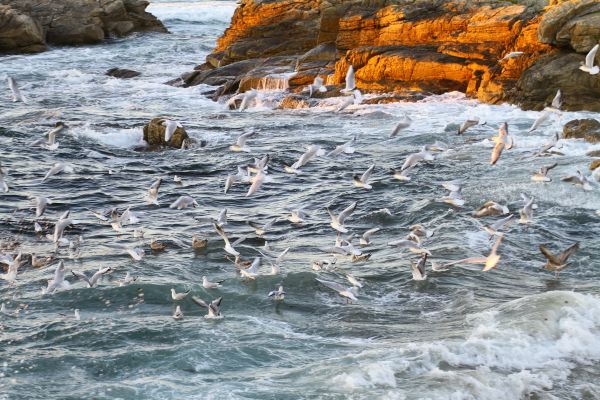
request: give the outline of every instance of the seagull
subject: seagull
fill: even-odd
[[[75,309],[74,312],[74,319],[79,321],[81,318],[79,309]]]
[[[298,210],[294,210],[290,211],[290,215],[287,218],[289,222],[296,224],[300,224],[304,222],[308,215],[303,211],[303,210],[299,209]]]
[[[334,269],[336,264],[337,260],[338,259],[334,258],[330,260],[326,259],[314,261],[312,263],[312,269],[316,271],[322,271],[320,270],[330,271]]]
[[[313,84],[307,86],[307,88],[309,92],[309,98],[312,97],[313,93],[317,92],[317,91],[322,93],[327,92],[327,88],[323,85],[324,81],[322,77],[316,76],[313,82]]]
[[[158,206],[159,204],[157,200],[159,190],[162,182],[162,178],[159,178],[155,181],[154,181],[148,190],[148,192],[144,198],[148,204],[149,205],[154,204]]]
[[[500,257],[497,253],[498,248],[503,238],[503,234],[498,234],[495,242],[492,247],[490,254],[486,257],[481,257],[469,258],[460,260],[445,264],[444,267],[446,267],[457,264],[461,264],[465,263],[472,264],[484,264],[483,272],[486,272],[493,268],[495,268],[500,259]]]
[[[125,248],[126,252],[136,261],[140,261],[145,254],[144,250],[140,248]]]
[[[506,217],[499,220],[487,226],[482,225],[478,220],[475,220],[490,237],[490,240],[494,236],[500,235],[499,231],[507,227],[511,223],[514,216],[511,214]]]
[[[208,244],[208,240],[204,239],[198,239],[197,235],[193,233],[192,238],[192,248],[197,249],[202,249],[206,248]]]
[[[21,265],[23,261],[22,260],[22,255],[20,251],[17,256],[13,260],[13,258],[9,256],[5,256],[5,258],[1,263],[8,263],[7,274],[0,274],[0,279],[3,279],[9,282],[15,282],[17,277],[18,269]]]
[[[414,153],[409,155],[406,159],[401,168],[401,171],[404,171],[415,166],[422,161],[433,161],[434,159],[433,155],[424,148],[420,152]]]
[[[409,230],[411,234],[417,237],[422,238],[422,237],[429,238],[433,236],[435,232],[433,230],[429,230],[425,229],[422,225],[418,224],[416,224],[409,227]]]
[[[359,178],[358,174],[353,176],[353,181],[355,186],[361,188],[368,190],[372,189],[372,185],[368,184],[368,181],[374,169],[375,165],[376,164],[372,164]]]
[[[328,153],[327,153],[326,157],[334,157],[343,153],[348,154],[352,154],[356,151],[354,147],[352,147],[356,141],[356,136],[354,136],[351,140],[344,143],[340,145],[336,146],[336,148]]]
[[[70,211],[68,210],[60,216],[55,225],[54,234],[48,237],[54,243],[58,243],[61,239],[65,229],[69,226],[78,222],[78,221],[69,218]]]
[[[276,217],[271,220],[265,224],[263,225],[251,221],[247,221],[248,225],[250,225],[253,229],[254,227],[255,233],[259,236],[264,236],[267,232],[274,224],[280,218]]]
[[[331,289],[337,292],[342,297],[346,298],[346,302],[349,303],[353,301],[358,301],[357,297],[358,295],[358,287],[354,286],[347,288],[338,283],[331,281],[323,280],[316,277],[316,281],[317,281]]]
[[[413,253],[418,254],[426,254],[431,255],[429,250],[423,248],[420,243],[413,240],[407,239],[397,239],[399,240],[392,241],[388,243],[388,246],[395,247],[401,249],[405,248]]]
[[[64,289],[68,289],[70,286],[69,282],[64,280],[65,270],[63,261],[61,260],[56,266],[54,275],[53,279],[48,281],[48,286],[42,293],[53,293],[58,290]]]
[[[36,208],[36,218],[37,218],[41,217],[44,213],[47,207],[47,205],[52,204],[52,201],[48,198],[39,196],[33,198]]]
[[[161,251],[166,249],[167,245],[152,238],[150,242],[150,246],[151,250],[157,251]]]
[[[163,119],[162,121],[161,119],[161,125],[166,127],[165,128],[164,139],[165,142],[169,142],[173,135],[176,131],[179,128],[183,128],[182,124],[180,122],[172,120],[167,119]]]
[[[285,171],[289,173],[293,173],[295,174],[299,173],[300,168],[307,164],[313,158],[318,155],[323,154],[323,151],[320,146],[316,145],[311,145],[303,155],[295,163],[290,166],[285,166]]]
[[[55,127],[47,133],[48,138],[47,140],[41,139],[37,140],[32,143],[32,146],[41,146],[46,148],[49,150],[56,150],[59,145],[56,141],[56,134],[60,133],[60,132],[68,127],[62,122],[60,121],[55,123]]]
[[[42,258],[37,258],[35,254],[31,254],[31,266],[34,268],[38,268],[43,267],[50,263],[54,258],[52,255]]]
[[[544,110],[540,115],[534,122],[530,128],[529,127],[528,133],[530,133],[534,131],[541,126],[544,122],[548,120],[551,114],[551,112],[546,110]]]
[[[480,118],[476,117],[475,117],[471,119],[468,119],[462,123],[462,124],[459,128],[457,134],[461,135],[466,132],[469,128],[478,125],[480,122]]]
[[[507,215],[509,212],[509,208],[493,201],[488,201],[473,212],[473,216],[477,218],[492,216],[496,216]]]
[[[502,153],[504,149],[510,150],[513,146],[512,138],[508,135],[508,125],[505,121],[500,125],[498,136],[491,139],[496,143],[492,151],[490,164],[495,165]]]
[[[206,276],[202,276],[202,286],[207,289],[214,289],[218,288],[222,286],[221,283],[224,281],[210,282]]]
[[[180,320],[183,319],[184,315],[179,305],[178,306],[177,304],[176,309],[172,317],[176,320]]]
[[[537,206],[534,202],[534,197],[528,198],[525,194],[521,193],[521,196],[524,202],[524,207],[520,211],[520,216],[519,223],[526,224],[532,222],[533,216],[533,210],[537,208]]]
[[[376,227],[365,231],[361,237],[359,242],[361,246],[366,246],[371,244],[370,237],[374,234],[380,231],[381,229],[380,227]]]
[[[252,90],[247,91],[243,94],[241,103],[239,109],[241,111],[243,111],[248,108],[251,101],[256,99],[258,92],[254,89],[250,89]]]
[[[213,223],[213,227],[214,227],[216,231],[221,237],[224,240],[225,244],[224,250],[229,254],[237,257],[240,253],[233,247],[245,240],[245,237],[243,236],[239,238],[232,244],[230,242],[226,235],[226,234],[222,227],[219,226],[215,223]]]
[[[441,198],[440,201],[450,204],[455,207],[460,207],[464,206],[465,202],[463,198],[461,193],[462,189],[462,183],[456,180],[455,181],[451,181],[443,183],[442,182],[442,186],[451,192],[448,195]]]
[[[230,150],[236,152],[251,152],[250,148],[246,146],[246,142],[248,139],[256,134],[254,131],[252,131],[244,133],[237,137],[236,142],[236,143],[230,146],[229,147]]]
[[[286,292],[284,290],[282,285],[279,285],[278,289],[273,291],[269,292],[268,297],[272,297],[274,301],[283,301],[285,297]]]
[[[43,228],[41,226],[38,222],[34,222],[34,229],[36,233],[38,233],[43,232]]]
[[[582,186],[582,188],[586,191],[590,191],[593,189],[590,183],[587,178],[583,175],[579,169],[578,169],[576,175],[573,175],[561,178],[561,181],[563,181],[571,183],[575,185]]]
[[[253,182],[251,186],[245,196],[246,197],[252,196],[254,194],[259,190],[263,183],[272,181],[271,180],[271,178],[267,176],[266,172],[260,171],[253,178],[252,176]]]
[[[26,100],[20,91],[15,80],[11,77],[8,77],[7,82],[8,82],[8,86],[12,93],[13,97],[13,102],[18,102],[18,101],[22,102],[26,104],[27,102]]]
[[[562,105],[562,94],[560,89],[558,89],[556,94],[551,103],[551,106],[546,109],[554,112],[559,111]]]
[[[195,219],[201,222],[206,222],[210,223],[215,224],[220,227],[227,225],[227,214],[228,210],[225,208],[219,212],[219,214],[216,219],[212,217],[198,217]]]
[[[353,202],[353,203],[341,212],[336,217],[327,207],[326,209],[329,214],[331,218],[331,227],[337,231],[341,233],[347,233],[348,231],[344,225],[345,219],[351,215],[357,206],[357,202]]]
[[[1,163],[0,165],[0,191],[4,192],[2,193],[7,193],[9,190],[8,186],[4,179],[6,175],[4,173],[1,167]]]
[[[363,288],[363,284],[357,278],[350,274],[346,274],[346,279],[354,286],[352,287]]]
[[[191,289],[190,289],[185,292],[177,293],[174,288],[171,288],[171,296],[174,301],[180,301],[186,298],[189,293],[190,293]]]
[[[104,267],[106,268],[101,268],[96,272],[89,278],[83,273],[78,271],[73,270],[71,271],[72,275],[83,281],[84,281],[88,284],[89,288],[95,287],[98,281],[102,276],[110,273],[113,271],[111,267]]]
[[[407,174],[415,167],[413,166],[412,166],[402,171],[398,171],[393,169],[391,169],[394,178],[402,182],[407,182],[411,180],[411,177]]]
[[[252,263],[248,268],[244,269],[240,269],[240,273],[242,276],[251,280],[255,280],[259,275],[259,273],[258,269],[260,266],[261,262],[261,258],[259,257],[255,257],[254,261]]]
[[[585,61],[579,68],[581,71],[587,72],[591,75],[597,75],[600,71],[600,67],[594,66],[596,55],[600,46],[599,44],[596,44],[588,53],[586,56]]]
[[[224,194],[227,194],[228,192],[236,181],[238,177],[236,176],[238,175],[228,175],[225,182],[224,190]]]
[[[338,107],[336,111],[338,112],[342,111],[352,104],[357,105],[358,105],[363,102],[361,101],[363,100],[361,92],[358,90],[354,90],[351,96],[346,96],[341,105]]]
[[[395,137],[403,130],[407,128],[412,124],[413,120],[405,113],[403,118],[396,126],[390,135],[390,139]]]
[[[182,178],[180,176],[176,175],[174,175],[173,180],[176,184],[182,184]]]
[[[579,250],[579,245],[577,242],[562,252],[557,256],[553,255],[545,246],[541,245],[538,247],[547,260],[546,265],[545,263],[544,268],[550,271],[554,271],[556,275],[556,278],[558,278],[560,272],[568,265],[567,262],[568,258],[577,251]]]
[[[125,286],[130,284],[131,283],[135,282],[140,278],[137,276],[131,276],[130,272],[126,272],[126,274],[123,280],[118,283],[119,286]]]
[[[413,280],[420,281],[427,280],[426,265],[428,254],[426,253],[425,252],[417,262],[412,262],[411,264]]]
[[[66,164],[62,162],[58,162],[54,164],[53,165],[42,180],[41,183],[45,182],[48,178],[58,174],[64,171],[67,172],[71,172],[73,171],[72,167],[71,167]]]
[[[524,52],[520,51],[512,51],[514,52],[510,52],[503,57],[503,58],[498,60],[498,62],[501,62],[509,59],[518,57],[525,54]]]
[[[192,208],[196,208],[200,206],[199,205],[192,197],[187,195],[182,195],[184,196],[181,196],[174,202],[168,207],[172,209],[177,209],[179,210],[184,209],[190,206],[192,206]]]
[[[341,92],[351,92],[355,90],[356,88],[355,76],[354,69],[352,65],[350,65],[347,71],[346,78],[345,76],[345,81],[346,85],[344,89],[341,90]]]
[[[212,301],[208,304],[201,299],[194,296],[192,297],[193,302],[199,306],[203,307],[208,309],[208,314],[203,318],[212,319],[217,319],[222,318],[220,311],[220,307],[222,300],[222,296]]]
[[[547,176],[548,172],[552,169],[556,167],[558,165],[556,162],[552,164],[540,167],[540,169],[532,175],[531,180],[537,182],[550,182],[553,180]]]

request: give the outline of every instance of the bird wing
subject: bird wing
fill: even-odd
[[[363,233],[362,238],[368,241],[370,236],[375,233],[377,232],[382,228],[377,227],[368,230]]]
[[[213,221],[213,226],[216,231],[221,237],[224,241],[226,245],[230,245],[229,239],[228,239],[224,230],[215,223]]]
[[[595,60],[596,55],[600,46],[599,44],[596,44],[590,51],[586,56],[585,63],[587,67],[592,68],[593,68]]]
[[[192,301],[199,306],[205,308],[209,308],[209,305],[203,301],[204,300],[198,298],[194,296],[192,296]]]
[[[338,216],[338,222],[341,224],[343,224],[344,220],[354,211],[357,205],[357,202],[353,202],[353,203],[341,212]]]
[[[231,244],[232,247],[237,245],[243,242],[246,238],[246,236],[242,236],[238,238]]]
[[[374,169],[375,165],[376,164],[373,164],[364,172],[360,179],[363,183],[366,183],[370,177]]]
[[[544,166],[543,165],[540,169],[540,173],[544,175],[545,176],[547,175],[548,171],[556,167],[558,165],[556,162],[550,165]]]
[[[554,108],[558,109],[561,107],[562,103],[561,97],[562,95],[561,90],[559,89],[556,94],[552,101],[551,106]]]
[[[223,298],[221,297],[218,298],[211,301],[210,305],[216,308],[216,311],[218,311],[218,307],[219,308]]]
[[[543,255],[553,264],[558,265],[562,265],[562,263],[559,257],[554,256],[544,245],[540,245],[539,248]]]
[[[579,243],[575,243],[575,244],[571,246],[562,252],[558,257],[558,258],[561,262],[561,264],[564,264],[572,254],[574,254],[579,248]]]
[[[445,267],[458,264],[485,264],[487,260],[487,258],[481,257],[474,257],[472,258],[467,258],[459,260],[444,264],[444,268]]]
[[[346,90],[352,90],[356,87],[355,80],[355,75],[354,70],[352,65],[350,65],[347,72],[345,80],[346,84]]]
[[[331,289],[339,293],[346,290],[346,288],[342,285],[336,282],[324,280],[317,278],[316,277],[316,281],[317,281]]]
[[[78,271],[72,270],[71,272],[73,276],[77,277],[77,278],[86,282],[87,282],[90,287],[92,286],[92,284],[89,278],[83,273]]]
[[[244,146],[246,142],[250,137],[254,135],[254,132],[250,132],[240,135],[237,139],[236,144],[241,147],[245,147]]]

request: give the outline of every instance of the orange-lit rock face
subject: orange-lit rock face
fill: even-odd
[[[231,25],[219,40],[214,53],[207,58],[208,68],[215,70],[211,73],[197,74],[191,84],[202,83],[204,75],[213,78],[223,75],[230,81],[226,65],[246,60],[257,59],[255,70],[243,73],[253,79],[235,78],[246,83],[240,89],[245,89],[260,80],[261,74],[270,74],[269,59],[282,56],[295,62],[296,75],[289,79],[290,90],[299,91],[319,75],[329,84],[343,84],[347,68],[352,65],[356,73],[357,87],[362,90],[380,92],[419,91],[425,93],[440,93],[451,90],[457,90],[487,102],[497,102],[518,99],[529,107],[551,95],[547,92],[538,93],[536,99],[528,103],[527,93],[515,93],[533,82],[530,76],[521,85],[516,84],[538,60],[568,46],[578,51],[589,48],[600,39],[600,27],[596,26],[600,16],[600,3],[596,0],[551,1],[551,6],[543,11],[544,1],[522,1],[525,5],[489,0],[419,0],[403,1],[393,0],[243,0],[234,15]],[[510,52],[523,52],[519,56],[498,61]],[[573,103],[574,107],[585,107],[585,104]],[[555,65],[573,65],[565,61]],[[574,71],[561,71],[565,76]]]

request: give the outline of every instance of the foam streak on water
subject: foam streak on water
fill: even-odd
[[[90,272],[109,265],[116,271],[96,288],[88,289],[68,275],[72,288],[49,297],[39,295],[54,269],[23,267],[14,286],[0,281],[0,296],[10,314],[20,305],[28,305],[16,318],[0,314],[0,399],[94,398],[105,399],[187,398],[192,399],[588,399],[599,398],[600,328],[599,254],[600,198],[597,186],[590,193],[559,181],[561,176],[587,167],[587,152],[600,148],[577,140],[561,140],[563,158],[521,159],[543,144],[568,120],[599,115],[587,113],[562,113],[531,134],[526,132],[539,114],[508,105],[484,105],[456,93],[430,97],[422,102],[351,106],[341,113],[335,112],[344,98],[326,99],[310,110],[273,110],[287,79],[285,75],[269,83],[246,112],[235,112],[204,97],[207,87],[175,88],[162,84],[201,63],[228,24],[236,4],[229,1],[154,1],[148,9],[164,21],[172,33],[140,35],[95,46],[59,48],[37,55],[0,58],[0,78],[13,75],[31,102],[25,105],[12,103],[7,90],[0,95],[0,158],[11,192],[0,195],[0,239],[17,238],[24,253],[50,254],[53,245],[34,233],[30,196],[46,195],[54,200],[41,220],[44,227],[68,209],[80,223],[66,231],[69,239],[84,235],[80,259],[68,259],[68,249],[60,249],[67,268]],[[410,263],[415,257],[386,246],[387,242],[405,236],[409,225],[435,221],[436,233],[426,244],[437,262],[488,254],[490,243],[469,212],[491,198],[507,205],[515,214],[522,205],[520,193],[535,197],[538,206],[531,226],[511,225],[502,244],[499,268],[488,273],[460,267],[417,283],[411,280]],[[353,263],[340,257],[336,265],[366,282],[357,302],[349,305],[316,281],[310,262],[330,256],[321,251],[335,241],[325,207],[339,210],[356,200],[359,206],[346,225],[357,234],[375,226],[382,227],[367,250],[374,254],[368,263]],[[249,235],[248,246],[260,244],[245,220],[266,221],[281,216],[267,239],[275,252],[292,247],[279,276],[262,276],[253,283],[242,282],[232,265],[223,258],[222,244],[210,226],[193,218],[214,216],[227,207],[230,221],[225,230],[233,236]],[[142,144],[142,125],[157,115],[180,120],[193,138],[207,140],[207,147],[151,153],[133,151]],[[269,152],[272,183],[266,183],[255,197],[244,199],[247,187],[237,183],[227,195],[221,194],[227,174]],[[417,168],[410,183],[401,184],[391,178],[389,168],[399,168],[407,155],[436,140],[446,141],[452,150]],[[180,303],[185,319],[174,322],[170,288],[191,293],[206,300],[223,295],[223,320],[212,321],[202,318],[204,311],[188,300]],[[333,159],[318,156],[296,177],[283,172],[313,143],[330,150],[356,136],[356,153]],[[537,245],[545,242],[555,251],[580,241],[581,249],[558,280],[540,268],[544,262]],[[119,235],[87,211],[129,207],[138,214],[142,224],[128,227]],[[496,167],[489,167],[490,139],[502,121],[508,121],[517,147],[504,153]],[[463,178],[466,207],[456,211],[434,200],[446,194],[439,182]],[[53,152],[29,146],[60,119],[72,128],[57,137],[60,147]],[[233,153],[226,148],[249,127],[259,134],[248,142],[253,154]],[[373,191],[360,190],[352,186],[352,174],[363,172],[374,162]],[[157,177],[165,178],[159,194],[160,207],[146,205],[142,196]],[[175,212],[167,206],[183,193],[199,201],[199,209]],[[531,172],[556,160],[550,184],[532,184]],[[112,66],[140,70],[141,77],[123,81],[103,75]],[[55,161],[69,162],[75,170],[39,183]],[[488,122],[459,137],[454,133],[462,121],[475,115]],[[309,214],[306,224],[293,226],[285,220],[288,210],[302,206]],[[415,122],[396,139],[388,140],[389,134],[406,112]],[[210,238],[208,251],[193,252],[189,247],[192,232]],[[123,246],[145,246],[148,255],[135,263],[123,252]],[[282,304],[274,304],[266,295],[282,282],[288,295]],[[202,275],[224,282],[221,290],[206,291],[200,285]],[[152,236],[170,244],[164,253],[151,253],[147,244]],[[116,284],[128,272],[142,277],[138,283],[122,287]],[[143,225],[146,239],[135,239],[131,232]],[[257,255],[254,249],[239,247],[245,259]],[[323,278],[343,282],[343,275],[322,273]],[[174,174],[182,177],[183,185],[173,183]],[[73,319],[74,308],[80,310],[81,320]]]

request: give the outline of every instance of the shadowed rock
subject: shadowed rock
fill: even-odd
[[[583,139],[591,143],[600,143],[600,122],[594,119],[579,119],[577,120],[573,120],[566,123],[563,128],[563,133],[562,137],[566,139]]]
[[[141,74],[141,73],[137,71],[126,69],[116,68],[112,68],[108,70],[107,70],[105,74],[105,75],[110,76],[117,78],[124,79],[128,79],[142,75]]]

